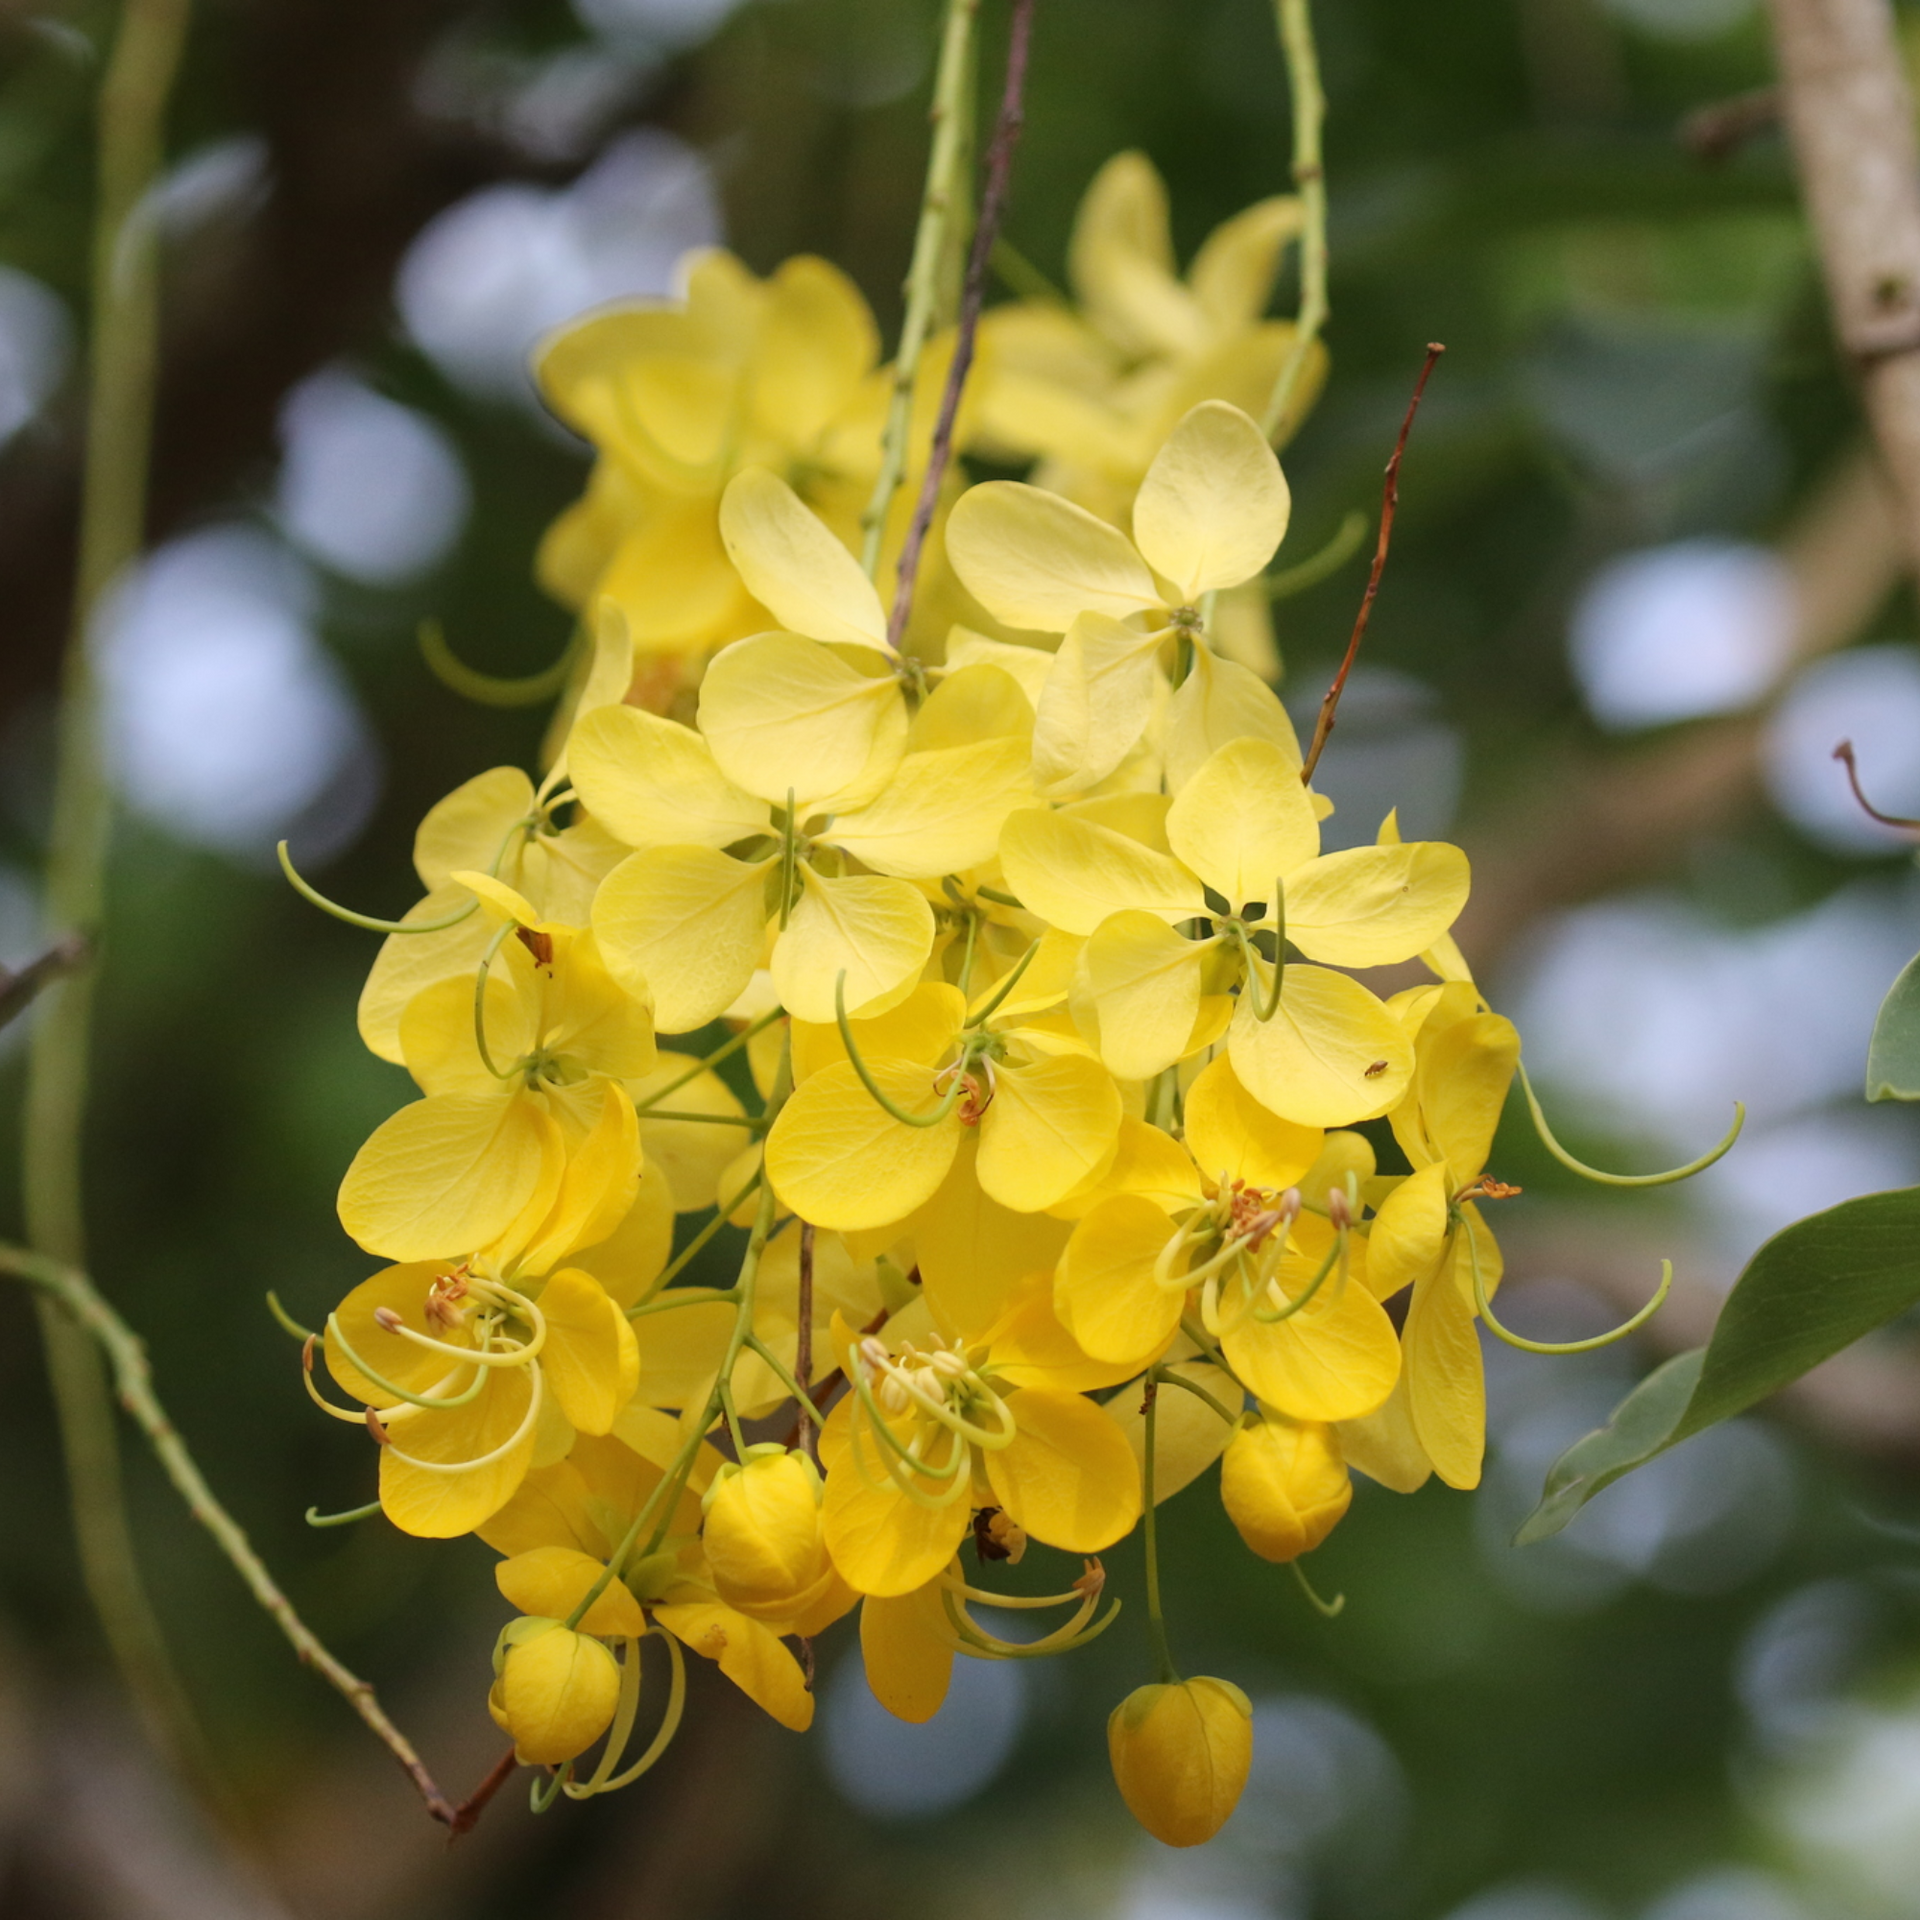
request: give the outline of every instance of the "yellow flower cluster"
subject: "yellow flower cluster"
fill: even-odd
[[[500,1636],[491,1708],[549,1795],[599,1793],[646,1770],[674,1733],[691,1648],[793,1729],[812,1718],[810,1638],[856,1607],[868,1680],[887,1709],[918,1722],[940,1708],[954,1660],[1062,1652],[1103,1629],[1101,1555],[1217,1461],[1225,1510],[1254,1553],[1284,1563],[1318,1546],[1348,1508],[1350,1463],[1392,1488],[1477,1482],[1484,1420],[1477,1322],[1500,1272],[1477,1202],[1519,1043],[1470,980],[1448,933],[1469,889],[1461,852],[1399,837],[1330,854],[1290,720],[1264,679],[1218,644],[1222,607],[1259,581],[1287,529],[1290,494],[1268,437],[1241,404],[1268,385],[1291,336],[1259,315],[1294,203],[1269,201],[1225,226],[1177,279],[1157,180],[1125,155],[1097,181],[1073,248],[1082,312],[1026,305],[991,316],[975,413],[981,445],[1040,458],[1044,481],[953,486],[935,540],[971,618],[896,653],[879,589],[854,555],[888,387],[864,305],[835,269],[798,259],[761,284],[723,255],[695,264],[684,304],[591,317],[547,350],[547,392],[601,452],[587,495],[548,539],[544,575],[593,614],[594,645],[543,780],[496,768],[436,805],[415,844],[424,897],[387,938],[360,1000],[361,1035],[421,1090],[355,1157],[338,1197],[347,1233],[388,1265],[349,1294],[307,1346],[308,1391],[378,1443],[380,1507],[409,1534],[482,1537],[518,1619]],[[1170,1843],[1204,1840],[1232,1810],[1251,1751],[1247,1700],[1225,1681],[1176,1679],[1164,1673],[1115,1712],[1109,1742],[1127,1804]],[[1061,1594],[1012,1596],[962,1568],[1020,1558],[1030,1540],[1085,1560]],[[630,1760],[649,1639],[672,1675],[652,1743]],[[969,1608],[1069,1607],[1044,1638],[1006,1641]],[[691,1285],[688,1264],[730,1230],[746,1242],[727,1286]],[[1354,972],[1418,960],[1431,980],[1382,1000]],[[1381,1175],[1365,1123],[1384,1119],[1412,1171]]]

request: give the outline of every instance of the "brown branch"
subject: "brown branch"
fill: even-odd
[[[955,343],[921,490],[900,557],[888,633],[889,644],[897,651],[910,614],[917,574],[947,468],[951,461],[957,412],[972,362],[992,254],[1009,198],[1013,155],[1024,125],[1024,100],[1034,0],[1011,0],[1009,43],[1000,111],[986,161],[986,184],[964,282]]]
[[[491,1800],[514,1772],[519,1763],[515,1747],[509,1746],[473,1791],[446,1818],[449,1845],[473,1828]],[[441,1817],[430,1804],[429,1810]]]
[[[0,968],[0,1027],[4,1027],[24,1012],[38,994],[57,980],[79,972],[92,958],[92,943],[84,936],[75,934],[63,939],[16,972]]]
[[[1379,533],[1369,577],[1344,658],[1324,698],[1300,776],[1303,784],[1310,781],[1335,724],[1336,711],[1365,634],[1386,563],[1398,501],[1398,476],[1409,434],[1432,370],[1446,347],[1431,341],[1385,472]]]
[[[1776,127],[1782,118],[1783,100],[1779,87],[1764,87],[1704,105],[1686,114],[1677,128],[1677,139],[1696,159],[1709,166],[1724,162],[1755,137]]]
[[[1920,561],[1920,144],[1915,141],[1914,108],[1889,0],[1771,0],[1774,35],[1790,132],[1840,342],[1858,370],[1865,410],[1896,489],[1908,556]]]

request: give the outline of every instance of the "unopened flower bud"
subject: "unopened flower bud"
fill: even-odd
[[[1252,1755],[1252,1711],[1247,1695],[1229,1682],[1206,1676],[1181,1682],[1150,1685],[1135,1690],[1114,1711],[1108,1722],[1109,1753],[1116,1782],[1131,1813],[1155,1837],[1170,1846],[1189,1847],[1210,1840],[1231,1814],[1245,1786]]]
[[[530,1617],[513,1622],[503,1634],[495,1655],[497,1678],[487,1700],[492,1718],[514,1741],[517,1758],[524,1764],[557,1765],[580,1754],[605,1732],[614,1717],[620,1689],[620,1670],[610,1651],[599,1641],[575,1632],[553,1619]]]
[[[777,1447],[753,1448],[743,1465],[721,1473],[706,1495],[705,1549],[714,1587],[725,1602],[755,1618],[779,1620],[803,1609],[832,1572],[821,1534],[821,1480],[806,1455]]]
[[[1346,1512],[1353,1496],[1351,1481],[1332,1428],[1316,1423],[1294,1423],[1267,1415],[1244,1426],[1230,1441],[1222,1461],[1221,1493],[1228,1515],[1251,1551],[1272,1562],[1288,1562],[1320,1545]]]

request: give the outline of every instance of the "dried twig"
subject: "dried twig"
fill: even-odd
[[[1703,105],[1684,116],[1677,129],[1677,139],[1696,159],[1708,165],[1725,161],[1755,137],[1780,125],[1784,105],[1780,88],[1768,86]]]
[[[1851,740],[1843,740],[1834,748],[1832,757],[1843,764],[1856,803],[1872,819],[1889,827],[1905,831],[1920,831],[1920,820],[1886,813],[1874,806],[1864,793],[1858,774],[1855,751]]]
[[[1011,0],[1009,43],[1001,107],[986,162],[986,184],[964,284],[955,345],[916,510],[901,553],[888,634],[889,643],[897,650],[907,623],[922,554],[952,452],[956,416],[972,361],[991,257],[1008,200],[1013,155],[1024,124],[1024,98],[1034,0]]]
[[[1302,784],[1310,781],[1334,726],[1337,708],[1366,631],[1386,561],[1398,502],[1398,475],[1411,427],[1433,367],[1445,349],[1441,343],[1430,343],[1385,473],[1379,535],[1366,589],[1342,663],[1324,697],[1301,773]]]
[[[78,972],[86,965],[92,955],[92,944],[84,935],[75,934],[63,939],[16,972],[0,969],[0,1027],[4,1027],[24,1012],[38,994],[55,981]]]

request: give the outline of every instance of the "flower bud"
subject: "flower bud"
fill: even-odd
[[[620,1688],[620,1670],[610,1651],[600,1641],[578,1633],[554,1620],[530,1617],[513,1622],[502,1635],[495,1656],[497,1678],[487,1701],[493,1720],[514,1739],[517,1758],[524,1764],[557,1765],[580,1754],[608,1728],[615,1714]]]
[[[1200,1676],[1183,1682],[1143,1686],[1128,1696],[1108,1719],[1108,1745],[1115,1780],[1130,1811],[1146,1830],[1169,1846],[1188,1847],[1210,1840],[1230,1816],[1244,1788],[1252,1755],[1252,1708],[1244,1692],[1227,1681]]]
[[[1352,1499],[1352,1484],[1332,1428],[1318,1423],[1295,1423],[1267,1414],[1241,1428],[1230,1441],[1222,1461],[1221,1492],[1228,1515],[1251,1551],[1272,1562],[1288,1562],[1317,1547],[1345,1514]]]
[[[723,1470],[706,1495],[705,1550],[715,1589],[726,1603],[751,1617],[778,1621],[806,1608],[833,1574],[822,1537],[820,1478],[806,1455],[776,1447],[750,1449],[745,1464]]]

